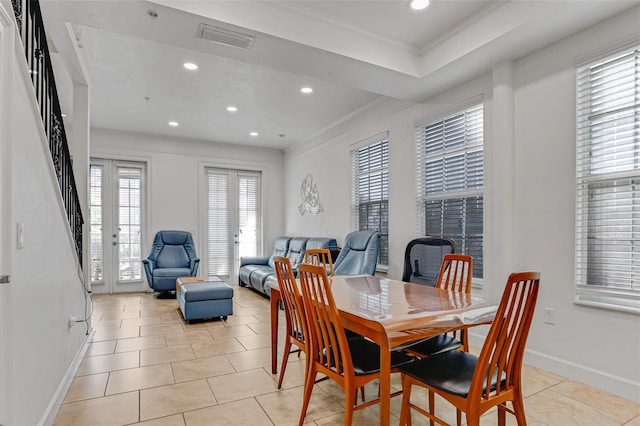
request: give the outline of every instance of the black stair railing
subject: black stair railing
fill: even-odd
[[[31,78],[44,129],[49,145],[52,160],[73,238],[80,266],[82,267],[83,218],[73,172],[71,159],[61,112],[46,35],[39,2],[30,0],[12,0],[12,5],[25,51],[27,65]]]

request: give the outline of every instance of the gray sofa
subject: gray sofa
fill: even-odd
[[[297,266],[304,262],[305,250],[315,248],[328,248],[337,252],[338,248],[336,239],[331,238],[288,237],[285,236],[275,239],[273,251],[269,257],[240,257],[239,286],[248,286],[270,297],[271,288],[271,284],[277,280],[274,266],[274,257],[279,256],[288,257],[295,273],[297,273]]]

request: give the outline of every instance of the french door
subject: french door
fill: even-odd
[[[90,171],[90,276],[93,293],[105,293],[143,291],[148,287],[142,275],[142,246],[144,225],[145,177],[145,163],[96,159],[91,159]]]
[[[262,244],[261,215],[261,172],[214,168],[205,168],[207,200],[206,213],[206,234],[204,239],[207,243],[206,261],[207,275],[215,275],[224,279],[228,282],[236,282],[238,276],[240,257],[245,256],[256,256],[260,254]]]

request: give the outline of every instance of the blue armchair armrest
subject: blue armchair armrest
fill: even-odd
[[[200,258],[195,258],[190,261],[190,276],[195,277],[197,274]]]
[[[268,263],[269,257],[241,257],[240,260],[240,265],[241,267],[245,265],[268,265]]]
[[[156,263],[148,259],[143,259],[142,261],[147,279],[148,284],[151,285],[153,281],[152,278],[152,273]]]

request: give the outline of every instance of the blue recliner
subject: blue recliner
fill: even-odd
[[[158,232],[155,236],[152,249],[147,259],[143,260],[147,280],[150,288],[157,292],[168,292],[175,291],[176,287],[176,279],[180,277],[196,276],[200,260],[196,255],[195,247],[191,233],[183,231],[164,230]]]
[[[379,232],[374,230],[363,230],[349,233],[345,238],[342,249],[334,263],[335,275],[358,275],[362,274],[373,275],[375,274],[380,247],[381,236]]]

